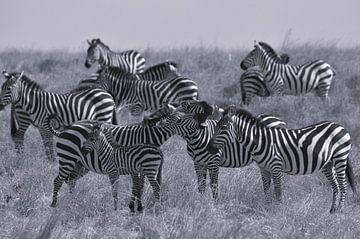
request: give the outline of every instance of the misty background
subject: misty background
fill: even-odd
[[[252,47],[254,40],[263,40],[276,47],[281,47],[286,35],[290,36],[293,44],[311,43],[334,44],[339,47],[350,47],[359,45],[360,39],[360,1],[356,0],[335,1],[331,0],[304,0],[300,1],[278,0],[269,1],[263,0],[224,0],[220,1],[210,0],[183,0],[179,1],[167,0],[105,0],[101,1],[73,0],[52,1],[46,0],[1,0],[2,5],[0,11],[0,25],[2,32],[0,40],[0,49],[14,48],[83,50],[87,47],[86,40],[99,37],[113,49],[171,48],[188,45],[193,46],[217,46],[223,48],[229,48]]]

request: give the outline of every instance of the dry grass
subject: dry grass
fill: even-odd
[[[331,188],[323,175],[317,174],[306,176],[284,176],[284,196],[282,205],[265,205],[259,171],[255,165],[239,169],[220,168],[220,199],[218,204],[213,204],[209,188],[203,197],[197,193],[193,164],[186,152],[186,145],[180,138],[174,137],[162,146],[165,157],[163,184],[164,203],[160,212],[154,213],[151,206],[153,198],[151,189],[147,185],[144,197],[146,208],[145,213],[131,215],[127,207],[129,201],[130,181],[128,177],[122,177],[120,185],[120,211],[113,211],[110,186],[107,177],[90,173],[78,182],[75,193],[70,195],[65,185],[62,189],[57,210],[50,207],[53,180],[57,173],[57,164],[46,161],[39,134],[34,127],[27,132],[24,158],[17,158],[10,137],[9,107],[0,116],[0,153],[0,238],[92,238],[360,238],[360,206],[356,196],[349,190],[346,206],[343,213],[332,215],[328,213],[331,202]],[[359,146],[360,136],[359,117],[360,119],[360,66],[360,48],[340,49],[332,46],[304,45],[285,49],[290,54],[292,63],[300,63],[319,58],[329,62],[337,71],[338,75],[330,93],[331,101],[326,104],[312,94],[296,97],[274,97],[263,99],[254,99],[248,109],[255,113],[272,113],[284,119],[290,127],[299,127],[325,120],[333,120],[345,126],[351,133],[353,141],[352,159],[357,182],[360,176]],[[245,50],[226,50],[211,48],[189,48],[157,50],[147,49],[144,53],[149,65],[170,59],[179,63],[181,72],[196,81],[199,85],[201,98],[222,105],[239,102],[240,96],[238,80],[241,73],[238,62],[247,54]],[[79,81],[94,70],[86,70],[83,65],[85,58],[84,54],[60,51],[48,52],[40,52],[28,50],[9,50],[0,52],[0,66],[9,71],[22,70],[48,90],[65,93]],[[122,123],[126,123],[128,119],[124,115]]]

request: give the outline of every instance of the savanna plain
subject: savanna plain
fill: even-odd
[[[110,186],[107,176],[90,173],[78,181],[74,194],[70,194],[66,185],[61,188],[57,209],[51,208],[53,181],[58,171],[57,162],[47,161],[40,136],[36,128],[31,127],[26,134],[24,156],[18,157],[10,137],[10,107],[8,106],[0,115],[0,238],[360,238],[360,197],[353,193],[349,187],[345,206],[343,212],[334,214],[329,213],[332,196],[332,190],[324,175],[320,173],[306,176],[283,175],[283,203],[269,205],[265,203],[260,173],[256,165],[235,169],[221,168],[219,178],[219,202],[215,204],[208,186],[205,195],[198,194],[193,162],[186,152],[186,142],[179,137],[170,138],[161,148],[165,156],[163,172],[162,197],[163,201],[160,211],[154,211],[152,190],[147,182],[143,198],[146,210],[142,213],[131,214],[127,206],[130,199],[131,179],[126,176],[120,177],[119,209],[114,212]],[[350,154],[353,164],[357,187],[360,191],[360,155],[359,151],[360,137],[360,47],[340,48],[330,44],[306,44],[282,47],[277,53],[289,53],[291,64],[300,64],[315,59],[323,59],[335,67],[337,74],[329,93],[330,101],[324,102],[314,94],[295,96],[274,96],[266,98],[254,98],[247,109],[254,114],[267,113],[283,118],[289,128],[297,128],[326,120],[334,121],[344,126],[351,134],[353,146]],[[199,46],[157,50],[149,48],[141,51],[149,66],[169,59],[179,63],[179,73],[196,81],[200,90],[200,98],[221,106],[240,103],[241,96],[239,81],[242,71],[238,65],[250,49],[237,49],[225,50],[220,48]],[[66,50],[43,51],[23,49],[8,49],[0,51],[0,67],[9,71],[22,71],[48,91],[63,93],[70,91],[80,81],[95,71],[95,67],[89,70],[84,67],[85,49],[74,53]],[[128,111],[120,111],[118,118],[121,125],[142,120],[129,116]],[[0,75],[0,82],[4,83],[4,77]]]

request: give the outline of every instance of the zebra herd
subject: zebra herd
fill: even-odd
[[[198,88],[196,82],[179,74],[176,63],[168,61],[145,69],[145,60],[139,52],[133,50],[117,53],[113,51],[99,39],[88,41],[89,46],[84,66],[89,68],[97,62],[100,68],[87,79],[81,80],[76,88],[63,95],[46,91],[22,72],[10,73],[3,71],[6,80],[2,85],[0,96],[0,110],[11,104],[11,136],[19,153],[23,152],[23,144],[25,132],[31,124],[37,127],[43,140],[48,160],[55,160],[55,149],[59,164],[59,172],[54,181],[52,208],[57,205],[58,192],[65,181],[73,191],[77,180],[91,171],[108,176],[111,184],[115,211],[117,207],[117,193],[118,179],[120,175],[130,175],[133,183],[131,200],[129,206],[131,212],[143,210],[141,199],[145,176],[152,187],[156,202],[161,202],[161,180],[163,157],[160,146],[173,135],[179,135],[187,144],[187,152],[193,160],[199,192],[204,193],[206,186],[206,179],[208,174],[214,201],[218,201],[218,183],[219,167],[236,168],[243,167],[256,162],[260,169],[265,195],[266,202],[271,202],[270,185],[273,180],[276,200],[281,201],[281,181],[283,172],[290,174],[309,174],[321,170],[332,185],[333,199],[330,212],[340,211],[344,204],[346,193],[346,178],[355,193],[355,182],[349,154],[351,147],[350,134],[341,126],[332,122],[323,122],[299,129],[287,129],[284,121],[272,115],[253,116],[250,112],[230,106],[223,109],[199,99]],[[255,43],[254,48],[239,65],[245,71],[240,78],[243,104],[249,104],[253,96],[267,97],[276,94],[288,94],[297,95],[316,90],[322,98],[326,99],[335,73],[334,69],[326,62],[319,60],[299,66],[289,65],[289,56],[285,54],[279,56],[269,45],[263,42]],[[128,106],[131,114],[138,116],[145,111],[152,112],[139,123],[121,126],[117,124],[116,109]],[[54,148],[53,135],[57,136]]]

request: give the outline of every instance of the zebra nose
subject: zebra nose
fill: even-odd
[[[0,111],[3,111],[5,107],[4,105],[0,103]]]
[[[240,65],[240,68],[243,70],[247,70],[247,68],[244,63],[243,60]]]
[[[91,64],[87,61],[85,61],[85,64],[84,64],[86,68],[90,68],[91,66]]]

